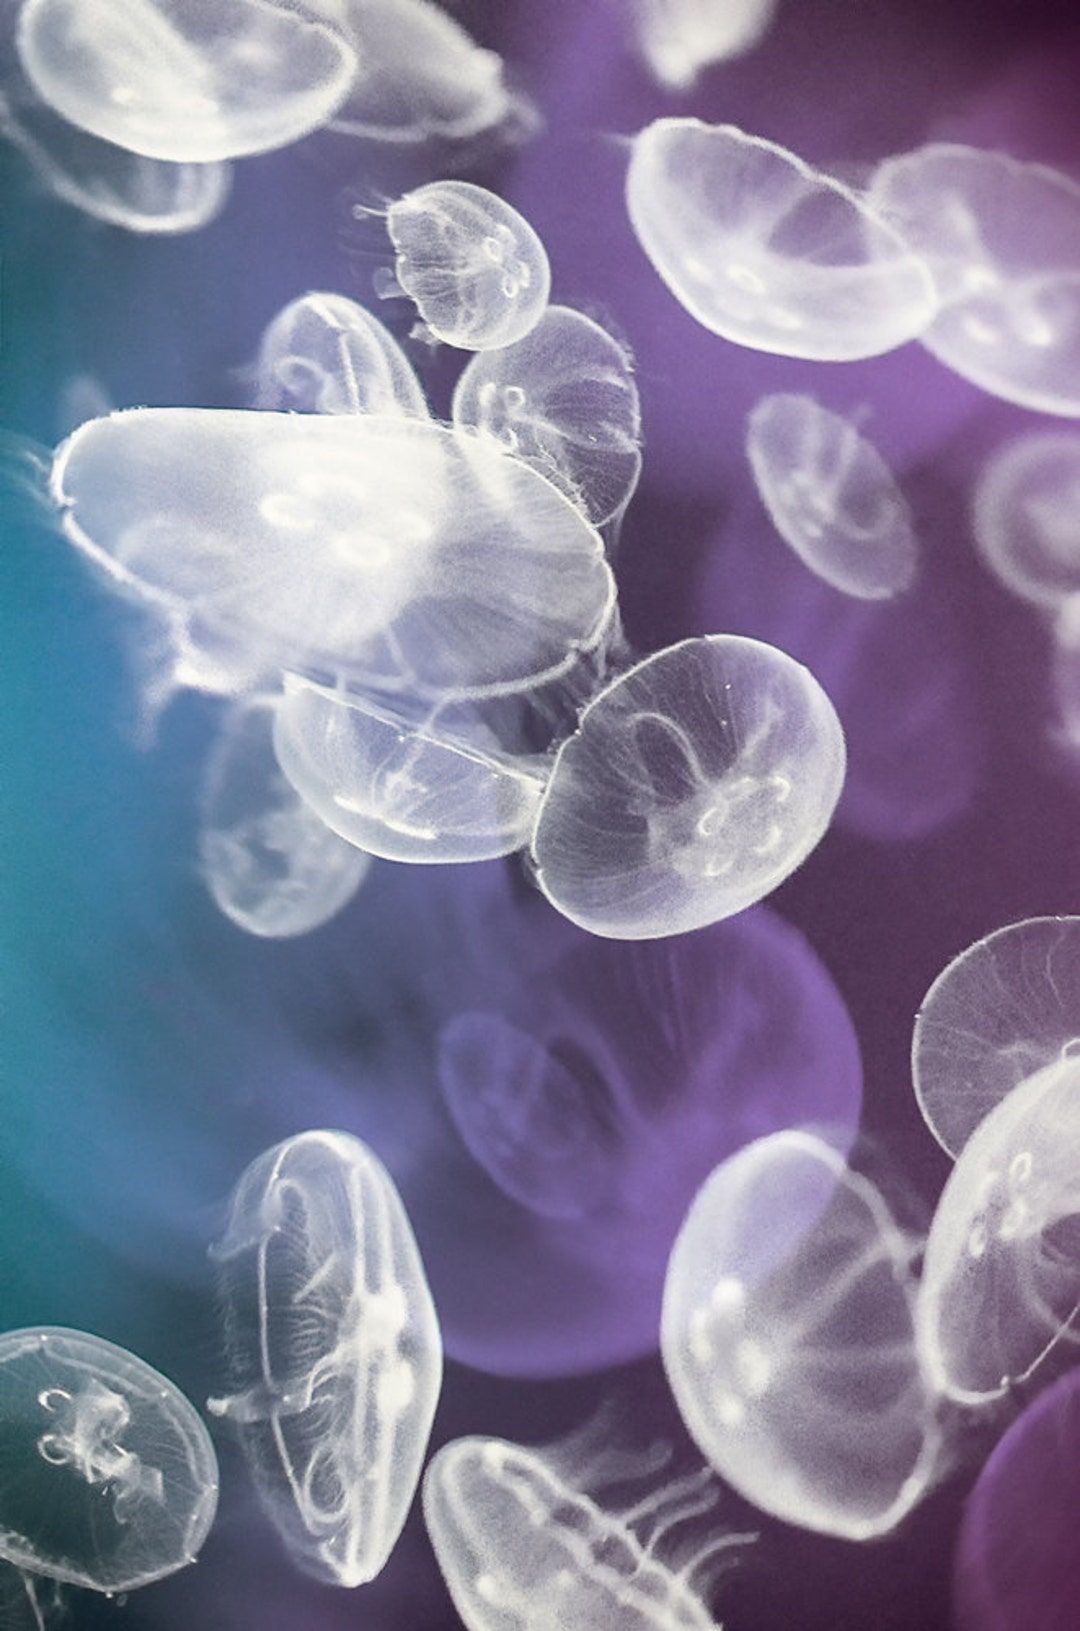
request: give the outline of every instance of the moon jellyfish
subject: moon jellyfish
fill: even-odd
[[[855,193],[775,144],[730,126],[710,126],[691,118],[657,119],[635,138],[627,181],[627,208],[640,245],[674,296],[702,326],[741,346],[815,361],[848,361],[882,354],[922,334],[937,307],[929,273],[897,233]]]
[[[334,414],[364,413],[429,418],[422,387],[403,349],[381,322],[354,301],[333,293],[311,292],[291,302],[276,314],[262,335],[256,367],[257,406],[266,409]]]
[[[357,65],[354,51],[336,32],[270,0],[23,0],[16,39],[21,66],[42,100],[70,123],[103,140],[154,159],[183,162],[214,162],[282,147],[324,125],[347,95]]]
[[[965,1143],[940,1198],[927,1241],[918,1307],[919,1339],[925,1367],[935,1386],[962,1404],[977,1405],[997,1399],[1032,1374],[1069,1327],[1080,1304],[1080,1195],[1080,1060],[1069,1056],[1034,1072],[983,1118]]]
[[[603,690],[582,712],[576,733],[560,746],[540,807],[531,846],[540,888],[559,911],[592,933],[633,940],[681,933],[735,914],[767,895],[801,864],[823,836],[842,788],[845,765],[844,735],[831,703],[810,672],[773,646],[735,635],[714,635],[682,642],[644,660]]]
[[[940,311],[920,341],[948,368],[990,394],[1034,411],[1080,417],[1080,185],[1051,168],[960,145],[932,144],[882,163],[871,182],[869,199],[928,265],[940,302]]]
[[[614,612],[614,584],[600,537],[568,500],[532,470],[477,439],[416,418],[139,408],[82,425],[56,453],[51,484],[68,536],[129,593],[154,605],[184,627],[188,644],[242,684],[271,667],[317,668],[415,696],[479,693],[554,677],[603,639]]]
[[[973,504],[973,529],[979,553],[986,566],[1011,593],[1046,610],[1057,612],[1069,597],[1080,590],[1080,432],[1044,431],[1027,434],[1006,444],[989,461],[978,477]]]
[[[778,0],[633,0],[637,41],[641,54],[656,79],[671,91],[689,90],[703,68],[746,54],[761,42],[775,17]]]
[[[809,569],[841,592],[863,600],[887,599],[910,588],[918,565],[918,547],[908,506],[882,457],[851,423],[805,395],[781,394],[764,397],[750,414],[746,450],[760,497],[778,531]]]
[[[727,1482],[761,1510],[800,1527],[853,1540],[866,1540],[890,1531],[928,1491],[939,1465],[940,1441],[932,1400],[922,1381],[915,1342],[913,1253],[874,1185],[852,1172],[833,1148],[807,1132],[790,1130],[754,1142],[717,1168],[695,1199],[670,1256],[661,1323],[663,1364],[683,1418],[699,1449]]]
[[[238,927],[263,938],[280,938],[305,934],[327,922],[352,899],[369,869],[371,858],[330,831],[287,781],[274,756],[272,736],[275,704],[261,701],[237,706],[224,725],[208,761],[204,775],[199,849],[203,876],[218,907]]]
[[[377,286],[384,298],[403,293],[414,302],[425,326],[438,340],[462,349],[481,351],[500,348],[522,339],[537,325],[547,306],[550,288],[550,269],[545,248],[531,225],[510,205],[483,187],[460,181],[436,181],[410,191],[390,205],[386,226],[396,252],[394,275]]]
[[[29,1572],[108,1593],[132,1589],[171,1574],[194,1560],[212,1523],[217,1503],[218,1469],[209,1435],[193,1407],[166,1378],[134,1355],[96,1336],[55,1327],[9,1332],[0,1337],[0,1429],[4,1469],[0,1499],[0,1557]]]
[[[402,862],[425,863],[472,862],[512,853],[528,844],[543,783],[542,760],[507,755],[481,720],[466,718],[457,739],[449,709],[441,721],[439,711],[413,726],[371,702],[289,677],[273,730],[277,759],[290,783],[320,824],[371,854]]]
[[[324,1582],[352,1588],[378,1575],[398,1538],[416,1488],[441,1385],[442,1349],[438,1323],[410,1222],[389,1175],[364,1143],[342,1132],[310,1130],[263,1153],[244,1171],[233,1194],[225,1235],[212,1251],[220,1272],[233,1392],[208,1403],[212,1412],[235,1422],[263,1506],[298,1568]]]
[[[642,466],[640,405],[629,353],[605,329],[584,314],[565,307],[549,306],[529,335],[509,346],[476,355],[463,370],[454,392],[452,415],[456,425],[481,431],[533,466],[579,505],[593,525],[601,527],[623,512],[637,485]]]

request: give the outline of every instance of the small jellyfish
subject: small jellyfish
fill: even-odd
[[[928,271],[891,226],[845,185],[815,170],[783,148],[731,126],[710,126],[689,117],[656,120],[635,138],[627,179],[626,204],[639,244],[676,298],[702,326],[737,344],[771,353],[819,361],[849,361],[885,353],[923,333],[935,314],[936,300]]]
[[[918,546],[908,506],[882,457],[852,424],[805,395],[781,394],[764,397],[750,414],[746,450],[760,497],[779,533],[813,572],[841,592],[863,600],[887,599],[912,587],[918,564]]]
[[[1080,591],[1080,431],[1034,431],[1008,442],[994,454],[979,475],[973,498],[973,528],[975,541],[984,564],[1010,593],[1050,613],[1059,611],[1070,596]]]
[[[436,339],[458,348],[477,351],[497,349],[518,342],[536,326],[548,305],[551,273],[546,252],[538,234],[514,208],[485,188],[463,181],[437,181],[417,188],[395,201],[386,213],[387,228],[396,252],[394,275],[378,283],[377,291],[383,298],[403,294],[414,302],[425,326]]]
[[[913,1253],[874,1185],[851,1171],[836,1150],[808,1132],[790,1130],[755,1141],[717,1168],[694,1200],[671,1254],[660,1324],[663,1363],[683,1419],[700,1450],[726,1481],[760,1509],[800,1527],[854,1541],[887,1534],[928,1491],[940,1470],[942,1445],[931,1396],[922,1379],[915,1342]]]
[[[346,97],[357,67],[354,50],[334,31],[270,0],[23,0],[16,38],[21,67],[44,103],[76,127],[131,152],[160,160],[197,163],[225,160],[285,146],[325,124]]]
[[[309,933],[337,914],[354,897],[370,868],[370,857],[332,832],[297,794],[278,766],[273,747],[275,702],[263,699],[236,705],[216,741],[204,771],[199,839],[201,870],[210,893],[225,916],[247,932],[263,938],[282,938]]]
[[[415,1492],[442,1381],[442,1345],[435,1310],[408,1217],[388,1173],[365,1145],[346,1133],[309,1130],[263,1153],[244,1171],[234,1191],[225,1234],[210,1252],[219,1267],[232,1391],[207,1406],[236,1425],[261,1502],[293,1561],[304,1572],[328,1584],[354,1588],[379,1574],[399,1535]]]
[[[640,406],[630,353],[603,328],[583,313],[561,306],[549,306],[529,335],[510,346],[476,355],[463,370],[454,392],[452,414],[455,425],[481,431],[530,464],[580,506],[594,526],[600,527],[622,515],[637,485],[642,467]]]
[[[403,349],[380,321],[351,299],[332,293],[312,292],[292,301],[276,314],[262,334],[255,370],[257,406],[262,409],[337,414],[361,413],[429,418],[422,387]]]
[[[942,364],[988,393],[1034,411],[1073,417],[1080,414],[1080,185],[1049,167],[957,144],[932,144],[883,162],[869,186],[869,200],[928,266],[940,304],[939,314],[919,339]]]
[[[55,1327],[13,1331],[0,1336],[0,1403],[5,1471],[0,1499],[0,1557],[22,1569],[108,1594],[132,1589],[168,1575],[194,1561],[212,1523],[217,1504],[218,1468],[207,1430],[191,1405],[166,1378],[134,1355],[96,1336]]]
[[[772,24],[779,0],[632,0],[638,49],[657,81],[668,90],[685,91],[693,86],[703,68],[744,55],[759,44]]]
[[[531,849],[540,888],[559,912],[595,934],[631,940],[686,932],[737,913],[767,895],[804,861],[823,836],[842,788],[845,768],[844,736],[831,702],[809,671],[774,647],[735,635],[714,635],[682,642],[644,660],[604,689],[582,712],[576,733],[561,745],[539,808]]]

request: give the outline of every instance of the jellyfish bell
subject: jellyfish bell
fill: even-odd
[[[218,1468],[208,1433],[192,1406],[166,1378],[128,1351],[87,1333],[48,1327],[7,1332],[0,1337],[0,1413],[4,1426],[5,1479],[0,1504],[0,1557],[30,1573],[108,1593],[133,1589],[164,1577],[194,1561],[212,1523],[217,1503]]]
[[[1033,431],[1012,440],[997,450],[979,474],[974,493],[972,518],[975,541],[984,564],[1009,592],[1051,614],[1061,611],[1070,597],[1080,592],[1080,431]]]
[[[264,329],[255,366],[256,404],[260,409],[335,414],[366,413],[386,416],[429,417],[422,387],[404,351],[385,326],[355,301],[334,293],[310,292],[284,306]]]
[[[762,41],[774,18],[779,0],[726,0],[720,5],[714,0],[631,0],[638,49],[655,79],[667,90],[684,91],[693,86],[703,69],[745,55]]]

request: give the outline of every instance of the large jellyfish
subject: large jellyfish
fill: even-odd
[[[400,415],[424,419],[429,416],[422,388],[407,355],[386,327],[356,302],[335,293],[311,292],[294,300],[277,313],[262,334],[255,370],[256,404],[259,408],[332,414],[365,413],[389,416]]]
[[[759,1508],[800,1527],[858,1541],[888,1532],[926,1495],[940,1466],[941,1438],[932,1397],[923,1381],[915,1344],[913,1250],[873,1184],[850,1171],[834,1148],[807,1132],[785,1130],[746,1147],[716,1170],[696,1197],[674,1247],[665,1287],[661,1332],[664,1366],[686,1425],[704,1455],[728,1482]]]
[[[1080,591],[1080,431],[1031,431],[1003,445],[979,473],[973,499],[973,530],[979,553],[986,566],[1011,593],[1050,613],[1060,611],[1070,596]]]
[[[219,1472],[208,1433],[192,1406],[166,1378],[134,1355],[98,1337],[75,1331],[47,1327],[9,1332],[0,1336],[0,1436],[3,1470],[0,1492],[0,1557],[28,1571],[107,1593],[129,1590],[161,1578],[193,1562],[215,1517]]]
[[[425,1273],[405,1209],[385,1168],[363,1143],[343,1132],[313,1131],[297,1135],[261,1155],[245,1170],[233,1194],[226,1232],[211,1252],[220,1269],[232,1393],[210,1401],[210,1410],[236,1423],[261,1501],[297,1567],[325,1582],[349,1588],[367,1582],[380,1572],[399,1535],[416,1488],[441,1385],[443,1344]]]
[[[820,361],[849,361],[884,353],[920,335],[933,318],[937,304],[928,271],[889,224],[851,190],[775,144],[730,126],[711,126],[687,117],[656,120],[635,138],[627,180],[627,204],[633,228],[644,251],[673,294],[704,327],[737,344],[781,355]]]
[[[632,8],[638,48],[654,76],[666,89],[684,91],[692,86],[704,68],[744,55],[760,43],[771,26],[779,0],[623,0]]]
[[[531,848],[539,886],[559,911],[594,933],[623,938],[646,938],[681,933],[734,914],[768,894],[802,863],[823,835],[844,783],[844,737],[830,700],[810,672],[774,647],[738,636],[714,635],[680,643],[643,661],[609,685],[584,709],[576,733],[561,746],[540,806]]]

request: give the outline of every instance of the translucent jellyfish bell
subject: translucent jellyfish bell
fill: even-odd
[[[384,325],[354,301],[333,293],[311,292],[291,302],[275,315],[261,337],[256,368],[256,401],[259,408],[332,414],[364,413],[429,418],[422,387],[405,352]]]
[[[809,671],[774,647],[741,636],[715,635],[685,641],[644,660],[606,688],[583,710],[576,733],[561,746],[542,800],[531,845],[539,886],[559,911],[593,933],[629,940],[682,933],[737,913],[774,890],[811,853],[827,827],[844,782],[844,737],[831,702]]]
[[[839,591],[867,601],[889,598],[912,587],[918,564],[918,546],[908,506],[882,457],[852,424],[805,395],[780,394],[763,397],[749,417],[747,451],[758,492],[777,530],[810,569]]]
[[[413,300],[425,325],[438,340],[462,349],[481,351],[500,348],[522,339],[538,323],[549,301],[550,271],[546,250],[533,228],[512,206],[485,188],[462,181],[436,181],[412,190],[389,206],[386,225],[396,252],[395,279],[378,290],[387,296],[402,292]]]
[[[682,91],[691,88],[703,68],[744,55],[762,41],[777,11],[778,0],[633,0],[638,47],[653,75],[666,89]]]
[[[283,147],[325,124],[345,97],[356,69],[356,54],[338,33],[269,0],[23,0],[16,41],[22,68],[45,104],[77,127],[136,154],[167,161],[212,162]]]
[[[22,1569],[107,1593],[133,1589],[170,1574],[194,1561],[214,1518],[219,1472],[208,1433],[192,1406],[167,1379],[136,1356],[100,1338],[80,1332],[48,1327],[10,1332],[0,1336],[0,1405],[5,1471],[0,1499],[0,1557]]]
[[[974,494],[973,525],[975,540],[984,564],[1011,593],[1045,610],[1056,613],[1080,587],[1080,432],[1063,431],[1034,431],[1009,442],[994,454],[979,475]]]
[[[565,307],[549,306],[530,333],[512,345],[474,356],[463,371],[454,392],[452,415],[456,425],[481,431],[536,468],[580,506],[594,526],[600,527],[622,513],[637,487],[642,465],[640,405],[629,353],[605,329],[584,314]]]
[[[627,208],[640,245],[676,298],[705,328],[731,341],[758,350],[819,361],[848,361],[882,354],[920,335],[935,315],[936,299],[928,271],[895,231],[856,194],[779,146],[729,126],[710,126],[689,117],[656,120],[635,138],[627,181]]]
[[[806,1529],[860,1541],[886,1533],[926,1494],[939,1467],[940,1436],[915,1349],[913,1253],[874,1186],[850,1171],[837,1151],[809,1133],[785,1130],[751,1144],[718,1167],[694,1201],[670,1256],[661,1323],[661,1354],[677,1404],[697,1446],[725,1480],[760,1509]]]
[[[343,1132],[313,1131],[297,1135],[261,1155],[245,1170],[233,1194],[225,1235],[211,1251],[220,1272],[232,1393],[208,1402],[213,1413],[235,1422],[263,1506],[298,1568],[324,1582],[352,1588],[378,1575],[398,1538],[416,1488],[441,1385],[442,1347],[437,1318],[409,1220],[389,1175],[365,1144]]]

